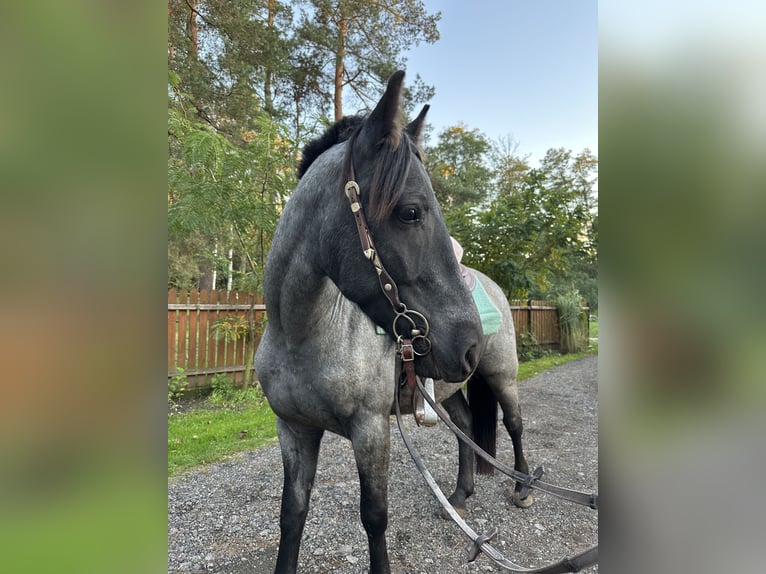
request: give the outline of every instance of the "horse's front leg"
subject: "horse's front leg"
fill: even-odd
[[[389,416],[367,415],[354,422],[350,438],[352,443],[360,480],[361,493],[360,508],[361,520],[368,536],[371,574],[389,574],[390,570],[385,533],[388,525],[387,491],[390,444]]]
[[[475,456],[472,450],[462,441],[458,439],[459,459],[458,473],[455,491],[448,499],[459,515],[464,516],[466,511],[466,499],[474,493]],[[454,424],[467,435],[471,437],[471,412],[466,400],[462,391],[458,391],[441,403]],[[450,518],[446,511],[442,510],[442,517]]]
[[[324,431],[304,427],[288,423],[277,417],[277,427],[284,467],[284,480],[280,518],[280,541],[275,574],[296,574],[301,539],[309,507],[309,500],[317,466],[317,462],[321,439]]]

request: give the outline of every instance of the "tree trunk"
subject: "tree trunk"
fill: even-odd
[[[187,34],[190,40],[190,50],[196,58],[198,51],[198,34],[197,11],[200,2],[197,0],[187,0],[187,5],[189,6],[190,10],[189,16],[187,22]]]
[[[334,85],[334,107],[335,121],[341,120],[343,116],[342,105],[342,99],[343,79],[345,55],[345,44],[347,33],[347,25],[348,21],[343,9],[343,6],[341,2],[341,9],[340,19],[338,25],[338,40],[336,50]]]
[[[168,0],[168,60],[169,64],[174,58],[175,54],[175,46],[171,42],[170,35],[171,37],[170,30],[173,10],[172,9],[173,0]]]
[[[274,117],[274,111],[272,97],[272,70],[267,64],[265,67],[264,92],[264,100],[266,112],[272,117]],[[273,32],[276,10],[276,0],[268,0],[268,13],[267,28],[269,32],[269,38]]]
[[[206,262],[200,264],[199,270],[200,272],[198,283],[198,289],[203,290],[210,290],[214,289],[213,272],[213,267],[211,263],[206,261]]]

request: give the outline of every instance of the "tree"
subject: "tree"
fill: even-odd
[[[264,111],[274,118],[282,116],[290,103],[291,93],[289,88],[291,67],[289,59],[293,47],[292,28],[292,11],[289,4],[275,0],[232,0],[225,2],[218,0],[169,0],[169,59],[168,66],[180,79],[180,90],[197,111],[198,118],[226,134],[236,141],[240,130],[253,129],[253,122],[260,112]]]
[[[530,169],[528,162],[529,155],[523,156],[519,153],[519,143],[512,136],[508,135],[493,142],[490,152],[490,161],[495,176],[494,189],[495,194],[504,194],[513,193],[523,181],[525,176]]]
[[[539,167],[513,173],[513,185],[501,192],[484,208],[477,212],[474,226],[468,230],[473,251],[466,250],[466,261],[490,275],[514,298],[548,298],[577,289],[592,307],[598,305],[595,281],[597,270],[594,200],[591,186],[595,185],[596,159],[586,150],[577,156],[565,149],[550,149]]]
[[[486,164],[485,157],[490,148],[490,141],[477,129],[470,130],[463,124],[444,129],[438,136],[438,144],[428,149],[426,154],[427,168],[438,200],[445,213],[449,213],[453,208],[470,205],[478,205],[490,197],[490,191],[493,172]]]
[[[298,34],[305,54],[310,54],[322,64],[315,71],[323,77],[317,79],[317,83],[332,86],[333,115],[336,121],[343,117],[343,105],[344,89],[365,108],[376,101],[383,85],[395,70],[404,66],[405,61],[402,56],[410,47],[424,41],[432,43],[439,39],[437,24],[442,14],[428,14],[421,0],[380,0],[373,2],[366,0],[302,0],[303,9]],[[416,97],[428,96],[433,93],[417,76],[405,95],[412,104]]]
[[[244,133],[241,145],[235,145],[209,125],[183,113],[183,109],[170,108],[168,124],[169,141],[173,150],[168,159],[168,227],[169,281],[189,281],[194,275],[194,261],[199,269],[199,287],[216,287],[205,283],[207,266],[229,271],[228,287],[256,293],[261,291],[265,259],[284,200],[294,184],[294,159],[292,145],[283,127],[276,123],[264,112],[254,121],[255,129]],[[255,310],[252,306],[246,314],[245,338],[247,345],[244,386],[248,386],[252,376],[251,362],[257,333],[262,326],[256,319]],[[236,273],[233,264],[235,252],[239,257]]]
[[[271,237],[283,202],[295,182],[292,144],[284,129],[264,113],[255,123],[258,129],[244,133],[242,145],[234,145],[210,126],[184,115],[182,111],[171,109],[169,113],[169,136],[176,153],[170,154],[168,169],[168,212],[169,240],[201,245],[203,251],[197,256],[218,264],[231,249],[236,250],[242,259],[241,270],[237,282],[239,287],[257,290]],[[217,246],[218,257],[216,262],[209,249],[211,245]]]

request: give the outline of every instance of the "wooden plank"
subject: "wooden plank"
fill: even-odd
[[[216,360],[217,342],[214,335],[214,325],[217,318],[217,311],[218,293],[215,289],[208,291],[208,303],[213,304],[213,308],[207,311],[207,327],[204,333],[206,339],[207,355],[206,367],[217,368]],[[208,378],[205,384],[210,383],[210,378]]]
[[[233,341],[226,341],[224,337],[219,340],[218,349],[219,357],[218,364],[225,367],[231,364],[229,361],[232,351]],[[224,291],[219,298],[223,298],[223,301],[228,305],[230,302],[231,292]],[[221,318],[227,318],[235,316],[230,310],[226,309],[221,312]]]
[[[212,367],[208,368],[192,369],[184,370],[185,374],[190,376],[207,375],[207,376],[219,373],[240,373],[244,371],[246,367],[243,365],[231,365],[233,366]],[[180,373],[180,371],[174,371],[168,370],[168,378]]]
[[[217,367],[222,366],[220,362],[219,351],[220,347],[218,339],[216,339],[214,327],[221,315],[220,308],[218,309],[212,309],[210,312],[210,327],[208,331],[210,342],[210,352],[212,355],[212,361],[209,362],[211,367]],[[210,291],[210,303],[218,303],[219,298],[221,298],[221,291]]]
[[[199,332],[198,339],[198,355],[197,368],[206,368],[212,365],[208,365],[209,331],[209,315],[210,311],[206,310],[200,310],[198,322],[198,328]],[[199,290],[199,301],[203,304],[207,304],[209,300],[209,290]]]
[[[167,346],[168,358],[168,370],[174,370],[176,367],[175,351],[176,353],[176,312],[169,310],[168,313],[168,339]],[[168,290],[168,303],[175,303],[177,299],[177,294],[175,288]]]
[[[235,354],[233,360],[233,364],[244,365],[244,360],[246,344],[245,338],[238,340],[235,349]],[[247,297],[245,293],[237,292],[236,295],[238,304],[247,302]],[[248,311],[237,311],[237,317],[246,317]]]
[[[189,313],[188,324],[189,340],[187,365],[191,368],[197,368],[199,364],[197,355],[198,349],[198,327],[199,311],[195,309],[193,310],[190,309]],[[196,304],[199,296],[198,291],[195,289],[190,291],[189,296],[190,305]]]
[[[187,320],[189,311],[184,310],[182,311],[178,311],[177,326],[178,330],[176,362],[177,366],[184,369],[188,364],[187,347],[188,332],[187,329]],[[180,295],[179,299],[182,303],[188,301],[188,291],[184,291],[179,294]]]

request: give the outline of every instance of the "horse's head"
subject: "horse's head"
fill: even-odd
[[[346,146],[341,187],[345,188],[350,180],[357,183],[366,220],[378,259],[394,282],[390,290],[378,277],[378,273],[368,254],[364,253],[351,205],[344,195],[337,200],[343,205],[322,223],[321,257],[324,270],[347,298],[357,303],[369,317],[395,338],[411,336],[413,327],[422,334],[429,328],[430,353],[427,341],[416,338],[416,352],[424,353],[414,361],[418,374],[455,382],[467,378],[477,364],[482,333],[479,315],[463,282],[451,241],[424,165],[418,145],[428,106],[405,128],[400,123],[400,99],[404,72],[397,72],[390,78],[386,91],[372,113],[357,125]],[[413,313],[397,316],[398,309],[391,302],[391,291]]]

